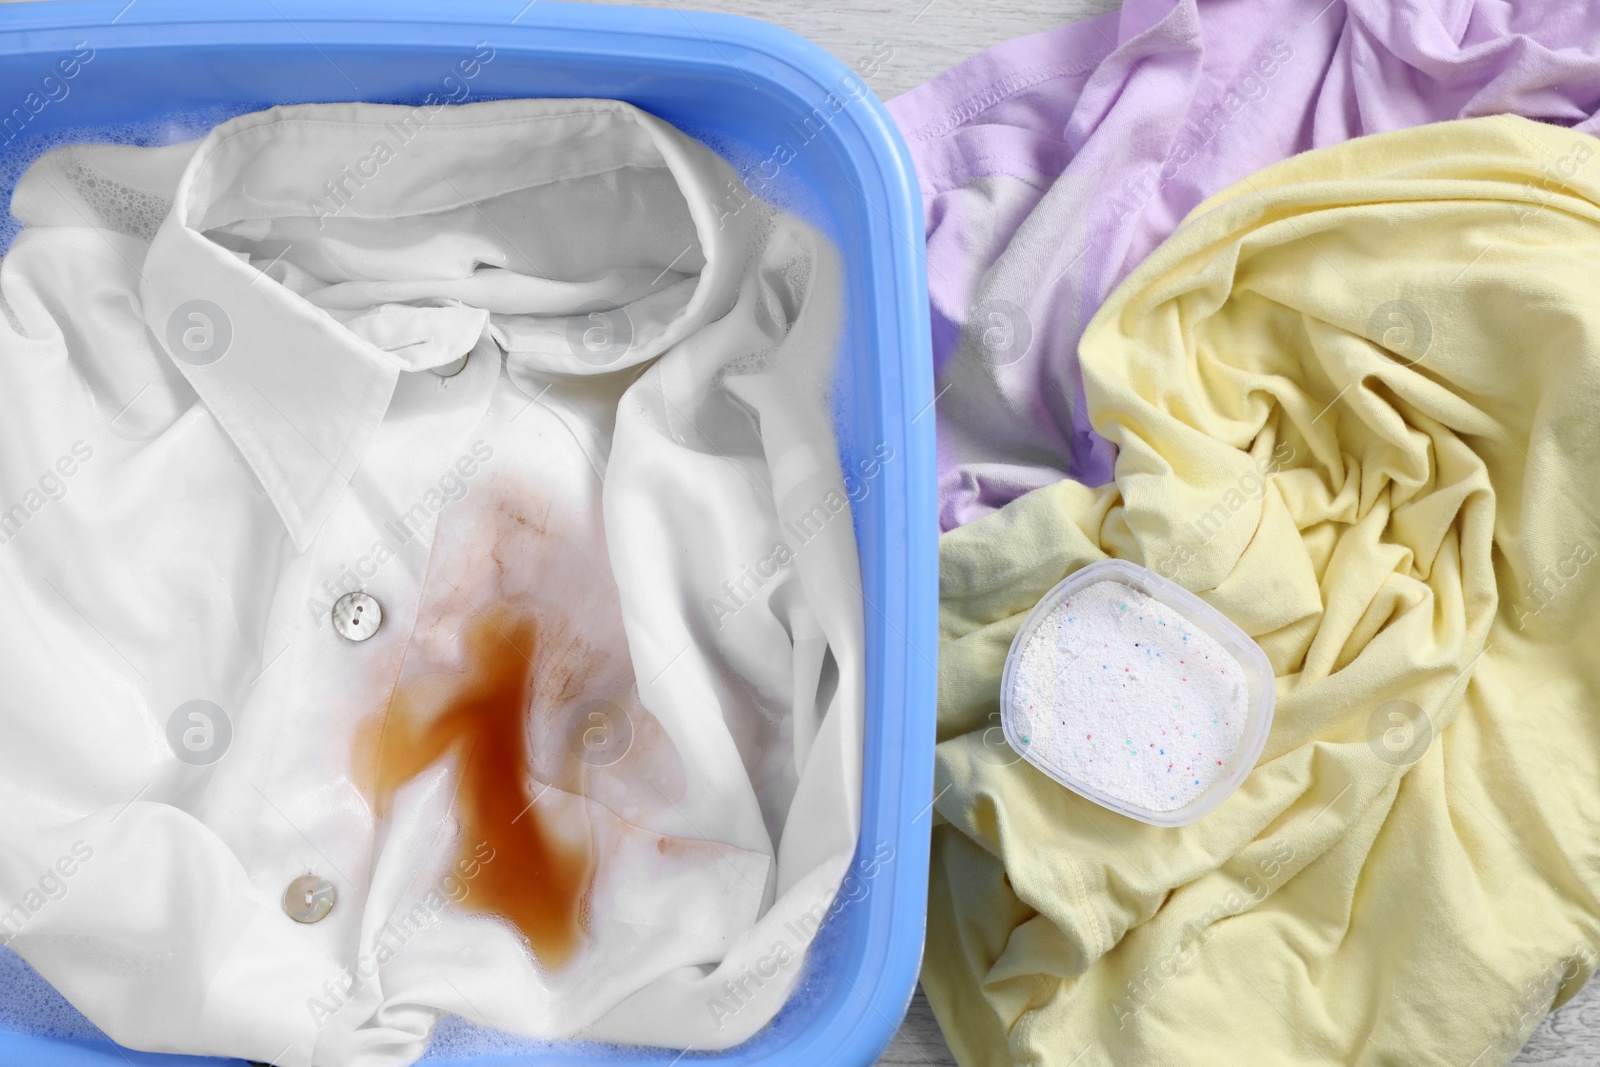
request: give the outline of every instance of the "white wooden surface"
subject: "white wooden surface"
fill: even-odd
[[[692,6],[676,0],[613,0],[642,6],[675,7],[692,23],[695,10],[710,10],[761,18],[812,39],[849,65],[887,44],[894,55],[869,82],[880,97],[888,100],[989,46],[1014,37],[1035,33],[1118,7],[1121,0],[692,0]],[[1534,1032],[1515,1064],[1553,1067],[1600,1067],[1600,982],[1591,982],[1572,1002],[1550,1017]],[[948,1067],[954,1063],[920,988],[897,1037],[878,1063],[911,1067]],[[1489,1057],[1469,1067],[1490,1067]]]
[[[696,10],[715,11],[763,19],[811,39],[851,66],[881,42],[894,50],[894,56],[870,81],[872,89],[886,101],[981,50],[1011,38],[1039,32],[1120,6],[1120,0],[791,0],[611,0],[628,5],[678,9],[690,23]]]

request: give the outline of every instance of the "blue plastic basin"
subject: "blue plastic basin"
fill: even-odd
[[[146,143],[197,136],[204,124],[277,103],[350,100],[402,103],[511,97],[612,97],[628,101],[688,130],[761,179],[753,187],[816,224],[840,246],[847,269],[848,319],[836,388],[835,417],[845,471],[886,444],[895,456],[872,475],[854,509],[866,598],[868,707],[860,863],[892,856],[856,883],[814,943],[801,989],[769,1028],[738,1049],[714,1055],[569,1044],[545,1045],[516,1055],[493,1051],[429,1053],[432,1065],[672,1063],[862,1065],[874,1061],[902,1017],[915,982],[924,937],[934,728],[937,574],[932,389],[920,199],[909,155],[885,110],[850,68],[793,34],[752,20],[691,12],[521,1],[287,0],[210,4],[188,0],[57,1],[0,5],[0,189],[8,199],[20,171],[44,149],[65,140],[125,139]],[[14,958],[0,960],[0,1066],[239,1063],[132,1052],[70,1026],[49,1036],[17,1020],[65,1010],[57,995]],[[494,48],[494,58],[464,80],[456,66],[481,41]],[[492,1044],[456,1022],[450,1026],[451,1048],[489,1050]],[[55,64],[83,43],[94,55],[65,80]]]

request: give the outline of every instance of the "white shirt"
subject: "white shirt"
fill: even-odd
[[[807,932],[837,891],[857,842],[864,688],[858,563],[827,404],[842,315],[837,254],[809,226],[754,199],[720,158],[665,123],[618,101],[518,100],[433,108],[351,104],[288,106],[229,120],[196,144],[57,148],[18,183],[12,211],[25,227],[0,265],[0,737],[0,936],[113,1039],[139,1049],[365,1067],[414,1061],[442,1011],[522,1035],[713,1049],[741,1042],[772,1018],[801,974]],[[331,622],[335,602],[356,588],[372,595],[383,621],[367,640],[349,641]],[[285,889],[303,875],[330,882],[337,899],[320,922],[290,918]]]

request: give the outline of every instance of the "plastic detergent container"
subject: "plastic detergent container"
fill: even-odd
[[[1021,757],[1066,788],[1116,812],[1156,826],[1185,826],[1212,811],[1236,790],[1258,760],[1271,725],[1276,680],[1264,652],[1237,625],[1189,591],[1137,565],[1112,558],[1083,568],[1056,585],[1030,612],[1010,646],[1001,684],[1001,723],[1005,741]]]
[[[812,944],[801,986],[773,1024],[739,1048],[716,1054],[575,1044],[536,1046],[446,1019],[425,1063],[476,1066],[598,1063],[868,1065],[888,1043],[915,987],[924,936],[933,766],[937,590],[937,532],[932,418],[915,418],[933,399],[921,199],[905,145],[863,74],[790,33],[752,20],[693,12],[510,0],[393,0],[380,6],[349,0],[248,0],[222,5],[189,0],[58,0],[0,6],[0,189],[8,200],[20,172],[44,151],[64,142],[120,140],[147,145],[194,139],[228,117],[284,103],[342,101],[421,104],[428,98],[601,97],[625,100],[672,123],[729,158],[740,171],[759,168],[767,197],[815,226],[839,247],[845,272],[846,319],[832,396],[835,424],[860,552],[865,603],[867,709],[860,834],[855,878]],[[116,1066],[227,1063],[120,1050],[96,1032],[9,950],[0,949],[0,1064]],[[463,95],[457,63],[481,41],[494,49]],[[60,59],[81,56],[63,93]]]

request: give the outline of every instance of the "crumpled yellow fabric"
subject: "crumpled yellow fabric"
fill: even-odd
[[[1063,481],[943,537],[940,738],[925,990],[962,1065],[1441,1065],[1482,1067],[1508,1062],[1543,1014],[1575,993],[1600,959],[1600,256],[1600,140],[1515,117],[1438,124],[1350,142],[1275,165],[1205,203],[1105,303],[1080,346],[1092,423],[1120,448],[1115,482],[1098,490]],[[1076,797],[1012,755],[998,729],[998,689],[1006,650],[1028,609],[1068,572],[1109,555],[1141,563],[1201,594],[1262,644],[1279,679],[1275,721],[1259,764],[1232,799],[1195,825],[1151,828]]]

